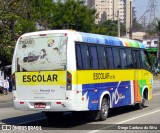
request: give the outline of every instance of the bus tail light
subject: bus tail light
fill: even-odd
[[[71,73],[67,72],[67,90],[72,90],[72,77]]]
[[[12,76],[12,90],[16,90],[16,86],[15,77],[15,72]]]

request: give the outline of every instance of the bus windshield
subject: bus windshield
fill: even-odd
[[[66,68],[66,50],[67,40],[67,36],[66,36],[62,34],[51,34],[47,35],[42,35],[26,36],[22,37],[19,39],[16,53],[16,71],[31,71],[50,70],[65,70]]]

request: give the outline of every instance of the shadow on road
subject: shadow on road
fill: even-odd
[[[15,125],[19,123],[22,123],[32,121],[35,119],[36,121],[36,119],[45,118],[45,115],[42,113],[32,113],[34,114],[30,114],[21,116],[12,117],[11,115],[11,117],[6,119],[2,119],[1,122],[6,123],[4,124]]]
[[[131,106],[125,106],[121,107],[113,108],[109,110],[109,117],[113,117],[119,115],[132,112],[135,111],[139,110],[141,109],[137,109],[134,105],[129,105]],[[145,108],[149,106],[147,106],[142,107]]]
[[[65,129],[72,129],[76,128],[80,126],[81,127],[83,127],[87,124],[91,122],[89,121],[84,119],[84,117],[79,115],[80,116],[76,116],[71,113],[68,113],[64,115],[61,119],[53,120],[55,119],[51,120],[47,119],[43,113],[36,113],[34,114],[26,115],[14,117],[9,118],[1,120],[4,124],[10,125],[14,125],[29,126],[41,126],[43,130],[44,129],[53,129],[55,130],[62,129],[60,130]]]
[[[92,124],[90,123],[94,121],[89,121],[84,118],[83,113],[81,116],[80,114],[76,116],[71,113],[69,113],[63,116],[62,119],[52,120],[48,120],[43,113],[36,113],[34,114],[26,115],[14,117],[9,118],[1,120],[1,122],[2,122],[9,125],[15,125],[32,126],[41,126],[43,130],[47,129],[48,130],[68,130],[66,129],[73,130],[92,130],[104,127],[105,124],[98,124],[98,121],[97,124]],[[132,112],[138,110],[134,107],[136,106],[126,106],[124,107],[119,107],[111,109],[110,108],[109,117],[115,117],[115,116]],[[147,106],[143,107],[146,108]]]

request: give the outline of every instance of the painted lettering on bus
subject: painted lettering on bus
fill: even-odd
[[[23,75],[23,82],[57,82],[58,80],[58,75],[54,74],[52,75]]]
[[[115,79],[115,75],[110,75],[110,73],[93,73],[93,78],[94,80],[107,79]]]

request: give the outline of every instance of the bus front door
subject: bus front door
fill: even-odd
[[[141,77],[142,73],[141,68],[141,51],[139,50],[133,50],[132,52],[133,56],[134,68],[134,84],[133,82],[134,86],[134,103],[139,102],[141,102],[141,93],[142,95],[141,91],[142,93],[141,82]]]

